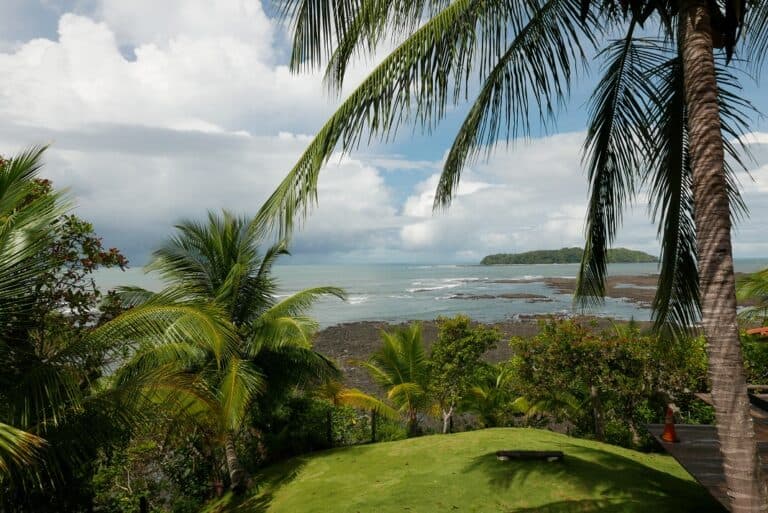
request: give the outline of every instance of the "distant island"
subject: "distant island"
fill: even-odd
[[[580,263],[583,255],[583,249],[578,247],[573,247],[556,250],[539,250],[520,253],[504,253],[489,255],[483,258],[481,262],[482,265],[521,264],[559,264]],[[610,263],[654,263],[659,261],[657,257],[643,252],[624,248],[614,248],[608,250],[608,258]]]

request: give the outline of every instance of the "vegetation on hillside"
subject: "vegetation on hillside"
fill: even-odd
[[[514,264],[573,264],[581,262],[584,252],[582,248],[573,247],[556,250],[538,250],[519,253],[502,253],[485,256],[481,261],[481,265]],[[643,252],[624,248],[613,248],[608,251],[608,263],[658,263],[658,258]]]
[[[333,450],[294,459],[265,470],[261,478],[263,485],[249,498],[240,502],[228,497],[212,502],[205,511],[211,513],[230,511],[241,513],[269,512],[274,513],[313,512],[323,513],[466,512],[514,511],[519,512],[553,512],[598,511],[634,513],[722,512],[721,507],[669,456],[646,454],[539,430],[523,429],[491,429],[441,436],[433,436],[389,443]],[[499,449],[560,450],[567,456],[560,463],[499,461],[494,453]]]
[[[734,171],[746,168],[741,137],[751,132],[748,121],[756,111],[741,89],[741,78],[760,68],[768,53],[768,3],[752,0],[558,0],[456,2],[413,0],[330,1],[284,0],[277,2],[293,28],[292,70],[326,66],[326,81],[337,92],[341,90],[353,59],[361,53],[373,55],[383,49],[389,53],[349,95],[321,129],[263,207],[261,222],[277,224],[282,234],[291,231],[296,218],[307,214],[316,200],[320,170],[335,151],[351,152],[363,138],[391,141],[400,128],[410,124],[429,134],[458,104],[467,104],[466,114],[447,153],[434,197],[434,209],[446,208],[458,194],[462,174],[475,158],[491,155],[500,144],[532,134],[537,123],[547,128],[569,96],[579,72],[595,54],[603,65],[589,104],[583,160],[590,187],[586,216],[585,249],[575,295],[583,306],[601,302],[605,296],[609,248],[615,241],[625,210],[644,192],[661,241],[660,273],[652,312],[656,327],[682,334],[701,320],[710,360],[710,377],[717,414],[717,427],[732,510],[741,512],[766,511],[768,494],[762,474],[755,431],[752,426],[738,327],[731,237],[733,224],[745,210]]]

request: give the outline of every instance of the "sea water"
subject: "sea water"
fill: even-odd
[[[542,280],[548,276],[575,279],[579,264],[502,265],[496,266],[467,265],[376,264],[340,265],[277,265],[272,269],[279,286],[276,299],[282,299],[302,289],[319,286],[335,286],[346,290],[347,299],[323,298],[309,312],[324,327],[346,322],[373,320],[396,322],[411,320],[426,320],[463,313],[478,321],[489,322],[518,319],[522,315],[556,314],[571,315],[581,313],[623,319],[649,320],[651,312],[646,306],[621,298],[608,298],[598,307],[585,311],[575,308],[572,294],[558,293]],[[125,272],[110,270],[99,272],[96,278],[100,286],[107,289],[120,285],[133,285],[158,291],[162,286],[155,275],[146,275],[141,269],[130,269]],[[658,273],[657,264],[610,264],[609,275],[644,275]],[[752,272],[768,266],[768,259],[736,260],[735,267],[738,272]],[[503,294],[544,295],[549,301],[497,298]],[[493,296],[488,298],[466,299],[461,296]]]

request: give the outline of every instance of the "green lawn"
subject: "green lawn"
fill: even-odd
[[[247,512],[299,513],[306,512],[362,513],[419,512],[647,512],[656,513],[722,511],[700,486],[672,459],[666,455],[645,454],[594,442],[572,438],[546,431],[529,429],[490,429],[449,435],[436,435],[394,442],[332,450],[294,459],[271,468],[262,475],[259,492],[233,510]],[[562,450],[565,454],[564,462],[504,462],[496,460],[495,451],[501,449]],[[213,506],[210,511],[224,510]]]

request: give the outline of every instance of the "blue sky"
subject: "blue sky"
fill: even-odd
[[[291,75],[287,69],[286,29],[266,14],[260,0],[165,0],[6,0],[0,4],[0,65],[5,73],[0,89],[0,153],[10,154],[30,144],[51,143],[44,173],[73,194],[80,215],[93,221],[107,244],[120,247],[139,266],[180,218],[201,217],[207,209],[227,209],[252,214],[288,170],[339,100],[326,94],[318,74]],[[490,160],[470,165],[451,211],[434,216],[429,208],[441,161],[465,110],[459,106],[428,136],[404,127],[394,143],[364,146],[346,158],[333,158],[320,177],[320,205],[293,241],[294,262],[476,262],[486,253],[581,245],[587,186],[579,161],[587,101],[600,66],[596,64],[575,86],[572,97],[551,132],[534,131],[530,140],[499,147]],[[734,237],[736,257],[768,256],[768,244],[761,229],[768,213],[768,121],[755,118],[749,142],[756,158],[750,177],[740,176],[753,217],[741,224]],[[659,248],[642,197],[628,214],[618,244],[656,253]],[[768,113],[768,98],[752,80],[745,80],[744,95]],[[351,70],[348,84],[360,83],[372,64],[360,61]]]

